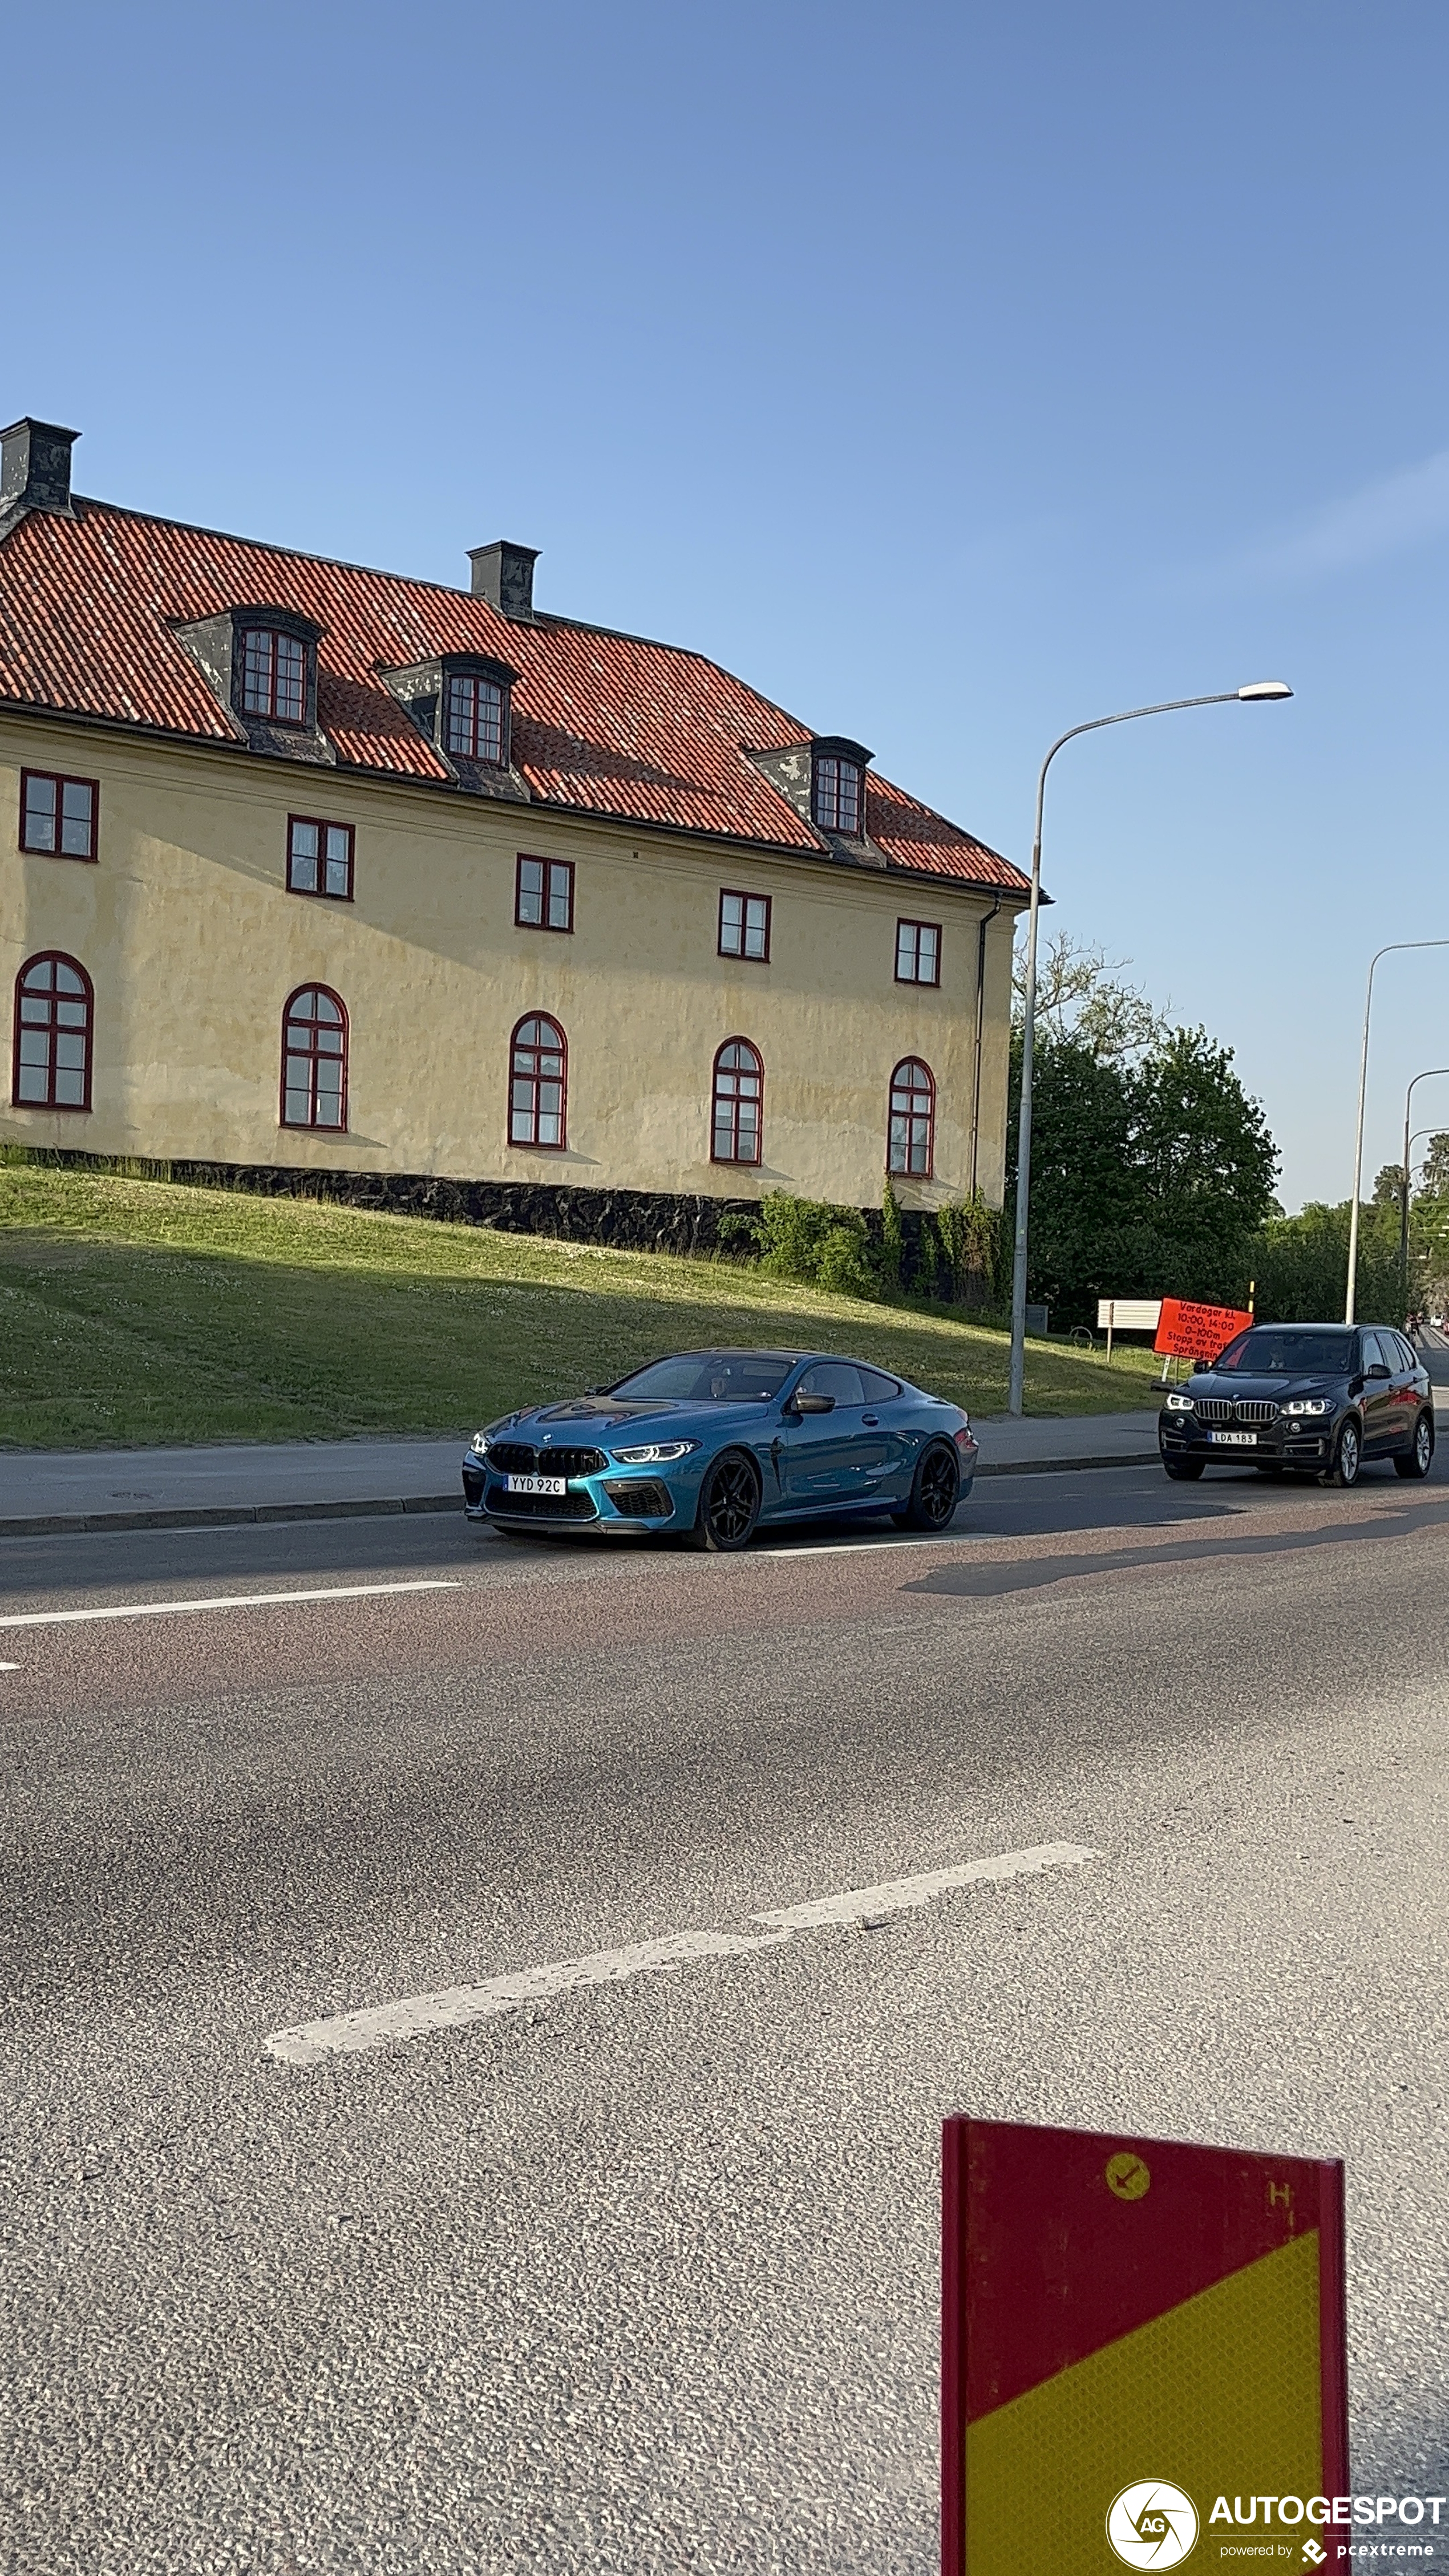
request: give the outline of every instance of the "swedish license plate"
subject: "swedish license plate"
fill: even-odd
[[[506,1479],[506,1489],[508,1493],[538,1496],[561,1497],[566,1494],[567,1487],[565,1478],[536,1475],[509,1475]]]
[[[1208,1434],[1209,1442],[1216,1445],[1256,1446],[1258,1435],[1251,1431],[1210,1429]]]

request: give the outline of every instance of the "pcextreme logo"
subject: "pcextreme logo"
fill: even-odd
[[[1126,2487],[1114,2499],[1107,2515],[1106,2533],[1114,2553],[1126,2565],[1135,2569],[1170,2569],[1179,2566],[1195,2547],[1200,2522],[1193,2500],[1180,2488],[1163,2480],[1143,2480]]]

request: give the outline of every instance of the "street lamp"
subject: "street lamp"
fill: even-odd
[[[1407,1308],[1409,1218],[1409,1171],[1411,1144],[1410,1127],[1412,1092],[1421,1080],[1449,1075],[1449,1067],[1425,1069],[1412,1078],[1406,1092],[1401,1197],[1400,1258],[1401,1302]]]
[[[1365,1105],[1373,980],[1378,961],[1387,954],[1449,947],[1449,939],[1441,938],[1427,941],[1389,943],[1374,954],[1370,961],[1367,984],[1358,1093],[1354,1170],[1350,1217],[1345,1309],[1344,1322],[1351,1325],[1355,1321],[1356,1279]]]
[[[1028,922],[1021,1095],[1020,1099],[1008,1410],[1017,1417],[1023,1412],[1028,1212],[1029,1208],[1036,974],[1044,797],[1047,772],[1057,752],[1080,734],[1137,719],[1209,705],[1288,699],[1293,693],[1287,682],[1263,680],[1232,691],[1135,708],[1074,726],[1053,743],[1041,765],[1037,788]]]

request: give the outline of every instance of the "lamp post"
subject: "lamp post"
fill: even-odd
[[[1401,1303],[1407,1308],[1410,1179],[1409,1174],[1411,1143],[1410,1128],[1412,1092],[1422,1080],[1449,1075],[1449,1067],[1425,1069],[1413,1077],[1406,1090],[1401,1196],[1400,1267]]]
[[[1373,955],[1370,961],[1367,983],[1358,1092],[1353,1187],[1350,1209],[1348,1257],[1344,1322],[1351,1325],[1356,1319],[1356,1276],[1363,1141],[1373,979],[1377,965],[1386,954],[1449,947],[1449,938],[1423,941],[1388,943]]]
[[[1286,682],[1265,680],[1230,691],[1131,709],[1073,726],[1053,743],[1041,765],[1037,786],[1028,925],[1024,1011],[1022,1075],[1019,1118],[1008,1411],[1018,1417],[1023,1411],[1025,1326],[1037,950],[1044,798],[1047,772],[1058,751],[1078,735],[1136,719],[1210,705],[1288,699],[1294,694]]]

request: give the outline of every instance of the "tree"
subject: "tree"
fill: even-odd
[[[1088,960],[1096,980],[1070,994],[1071,1024],[1064,1034],[1043,1034],[1034,1088],[1029,1290],[1067,1321],[1094,1321],[1098,1297],[1173,1294],[1235,1304],[1244,1294],[1259,1230],[1272,1211],[1278,1155],[1261,1108],[1244,1093],[1230,1054],[1200,1030],[1169,1029],[1143,1004],[1150,1035],[1138,1042],[1124,1017],[1089,1010],[1110,982],[1099,960]],[[1015,1117],[1009,1125],[1008,1208],[1014,1184]],[[1020,1098],[1020,1032],[1014,1046],[1014,1089]],[[1125,1043],[1103,1052],[1103,1031]]]
[[[1346,1291],[1350,1201],[1338,1204],[1308,1203],[1297,1216],[1269,1218],[1252,1250],[1257,1314],[1266,1321],[1330,1321],[1343,1315]],[[1364,1321],[1403,1321],[1403,1309],[1399,1278],[1399,1211],[1391,1199],[1361,1204],[1357,1276],[1356,1311]]]
[[[1081,947],[1065,933],[1052,939],[1038,957],[1035,1027],[1038,1037],[1055,1041],[1071,1039],[1083,1045],[1100,1062],[1121,1062],[1144,1053],[1167,1039],[1168,1025],[1139,989],[1116,980],[1128,960],[1108,961],[1102,949]],[[1025,1016],[1025,960],[1019,953],[1014,957],[1013,979],[1018,1026]]]
[[[1400,1206],[1404,1180],[1403,1166],[1396,1164],[1382,1166],[1374,1181],[1372,1204],[1376,1206],[1390,1205],[1396,1208]]]
[[[1271,1211],[1279,1157],[1260,1105],[1248,1097],[1233,1071],[1233,1052],[1212,1042],[1204,1030],[1177,1029],[1142,1062],[1134,1079],[1134,1146],[1148,1211],[1151,1246],[1162,1265],[1197,1284],[1185,1293],[1229,1303],[1237,1294],[1249,1245]]]
[[[1421,1176],[1421,1190],[1428,1195],[1449,1197],[1449,1130],[1433,1134],[1429,1139]]]

